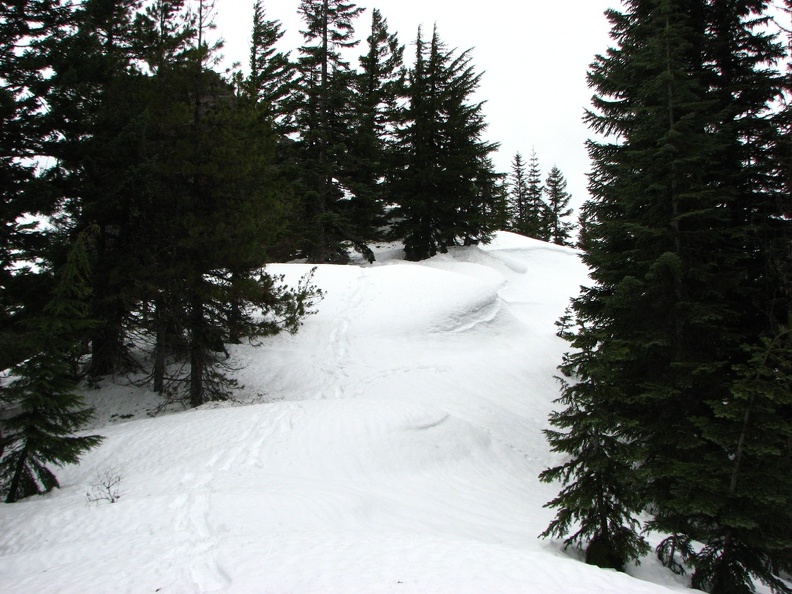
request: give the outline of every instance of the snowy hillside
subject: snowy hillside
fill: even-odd
[[[239,403],[150,417],[155,400],[139,388],[115,385],[89,392],[105,442],[78,465],[60,470],[61,490],[0,508],[0,590],[4,593],[234,592],[239,593],[518,593],[557,594],[689,592],[682,582],[649,558],[627,575],[587,566],[557,543],[536,539],[554,514],[541,506],[556,494],[557,486],[538,483],[537,474],[554,461],[541,432],[559,389],[553,376],[566,344],[555,336],[555,322],[587,276],[574,251],[503,233],[490,246],[463,248],[418,264],[401,261],[397,246],[380,248],[375,266],[319,266],[314,281],[327,295],[297,335],[269,338],[261,348],[239,347],[231,355],[241,363]],[[119,501],[87,505],[86,494],[108,468],[121,476]],[[297,264],[271,267],[295,282],[309,267]]]

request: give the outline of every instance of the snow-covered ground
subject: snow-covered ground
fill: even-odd
[[[541,434],[559,390],[554,376],[566,344],[555,336],[556,321],[587,276],[575,251],[501,232],[490,246],[460,248],[422,263],[405,263],[397,246],[381,246],[375,265],[318,266],[314,281],[327,295],[297,335],[268,338],[261,347],[239,346],[231,354],[241,364],[239,402],[150,417],[157,400],[143,389],[117,383],[86,393],[99,414],[95,431],[107,437],[102,445],[85,456],[81,464],[58,471],[62,489],[0,508],[0,592],[9,593],[229,592],[244,593],[510,593],[563,594],[684,592],[686,583],[648,558],[628,575],[587,566],[558,543],[536,538],[555,514],[542,506],[557,493],[557,485],[540,484],[536,475],[556,460]],[[86,495],[107,471],[121,477],[119,500],[88,505]],[[310,267],[293,263],[270,268],[296,282]]]

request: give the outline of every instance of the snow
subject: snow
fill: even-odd
[[[541,434],[559,391],[554,375],[567,344],[555,336],[554,324],[587,276],[576,251],[501,232],[489,246],[458,248],[422,263],[406,263],[393,245],[380,246],[375,265],[318,266],[313,280],[327,295],[297,334],[268,338],[261,347],[240,346],[231,351],[242,386],[236,402],[150,415],[159,402],[151,392],[119,381],[85,393],[98,412],[96,431],[107,437],[101,446],[85,455],[81,463],[58,471],[62,489],[0,508],[0,591],[11,593],[201,592],[270,593],[655,593],[688,591],[684,579],[671,574],[650,557],[624,574],[584,565],[576,551],[537,537],[555,514],[542,506],[557,493],[557,485],[540,484],[536,475],[556,460]],[[119,501],[87,504],[86,493],[108,469],[121,477]],[[270,268],[295,283],[311,267],[284,263]]]

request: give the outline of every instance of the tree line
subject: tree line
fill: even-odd
[[[565,461],[541,474],[542,481],[561,481],[561,492],[546,505],[558,512],[543,534],[585,549],[587,563],[620,569],[649,551],[647,531],[661,535],[655,552],[662,563],[679,574],[690,572],[691,587],[718,594],[752,593],[758,580],[776,594],[792,592],[788,581],[792,570],[792,161],[789,0],[785,11],[759,0],[626,0],[621,10],[608,10],[613,45],[591,63],[587,79],[595,94],[585,120],[598,137],[587,144],[593,166],[579,243],[592,275],[558,325],[570,348],[562,364],[562,392],[546,433],[551,449],[566,455]]]

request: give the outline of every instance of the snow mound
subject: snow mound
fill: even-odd
[[[410,336],[463,329],[480,321],[492,319],[491,313],[498,308],[497,288],[504,282],[502,278],[486,273],[486,269],[478,274],[458,274],[463,265],[454,262],[444,270],[437,270],[443,267],[432,260],[430,265],[406,264],[364,268],[321,266],[317,270],[313,281],[327,293],[317,315],[308,321],[312,324],[333,319],[348,319],[353,332],[387,336]],[[306,272],[306,265],[276,265],[271,269],[292,279]]]
[[[587,566],[556,543],[536,539],[554,514],[542,506],[557,493],[557,486],[538,483],[537,474],[555,461],[541,433],[558,392],[554,374],[566,346],[556,335],[554,323],[587,275],[575,251],[501,232],[489,246],[459,248],[421,263],[404,263],[394,245],[379,246],[375,265],[316,267],[314,281],[327,295],[297,334],[272,337],[259,348],[243,345],[231,349],[232,363],[240,366],[238,401],[149,419],[144,416],[151,394],[133,386],[111,386],[85,395],[102,406],[102,418],[111,420],[112,400],[116,399],[116,422],[124,410],[133,420],[97,429],[107,439],[80,463],[60,470],[61,490],[0,508],[0,571],[3,593],[208,592],[255,593],[518,593],[565,594],[603,592],[636,594],[685,591],[684,585],[650,558],[629,572],[639,578]],[[108,469],[122,478],[119,501],[87,505],[85,495]],[[312,268],[301,264],[280,264],[271,269],[294,284]]]

